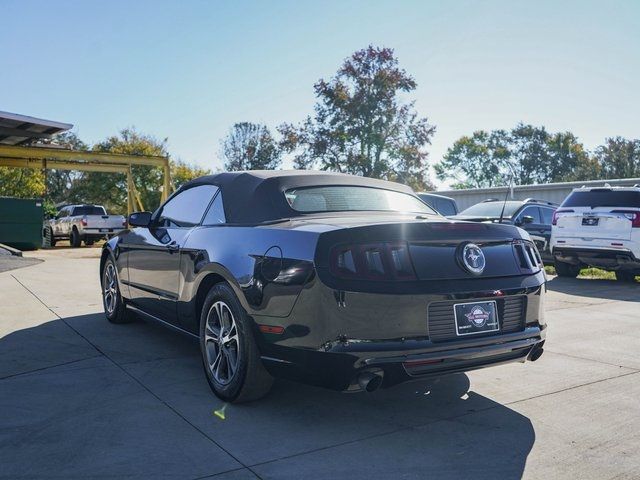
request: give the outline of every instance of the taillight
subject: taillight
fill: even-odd
[[[87,221],[86,217],[84,218],[82,218],[81,221],[82,226],[86,227],[87,225]]]
[[[557,221],[561,213],[570,213],[575,211],[573,210],[555,210],[552,219],[552,225],[556,225],[557,223]]]
[[[415,280],[416,278],[407,243],[403,242],[387,242],[383,243],[342,245],[332,248],[330,256],[330,266],[332,274],[337,277],[348,279],[376,280],[383,281],[398,280],[402,281]]]
[[[640,212],[633,211],[619,210],[614,210],[610,212],[624,215],[627,219],[631,221],[631,224],[632,228],[640,228]]]
[[[512,243],[521,269],[526,272],[536,272],[542,268],[543,268],[543,263],[537,248],[533,243],[517,240]]]

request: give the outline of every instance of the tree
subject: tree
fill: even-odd
[[[502,130],[488,131],[475,131],[471,137],[464,136],[457,140],[444,156],[442,161],[434,165],[437,177],[442,180],[451,179],[455,181],[454,188],[477,188],[497,186],[507,184],[510,172],[507,163],[510,157],[508,133]]]
[[[41,170],[26,168],[0,167],[0,195],[21,198],[42,198],[45,192],[45,185],[44,176]]]
[[[24,198],[40,198],[44,197],[55,202],[63,201],[67,191],[72,181],[72,174],[68,171],[46,170],[46,181],[42,169],[0,167],[0,183],[2,187],[0,195]],[[29,145],[57,145],[67,148],[87,146],[73,133],[66,132],[54,136],[49,139],[38,139]]]
[[[620,137],[607,138],[604,145],[599,146],[596,150],[594,156],[602,171],[603,178],[611,179],[620,178],[631,178],[640,177],[640,139],[630,140]]]
[[[434,166],[439,180],[455,180],[454,188],[477,188],[507,185],[513,175],[513,183],[521,185],[594,179],[599,176],[599,167],[575,136],[570,131],[551,134],[543,127],[537,127],[520,123],[510,131],[496,130],[491,132],[477,131],[470,137],[461,137],[445,154],[442,161]]]
[[[210,170],[195,166],[179,160],[170,162],[171,177],[174,189],[177,189],[185,183],[191,180],[211,173]]]
[[[514,180],[514,184],[523,185],[546,183],[552,180],[549,156],[547,146],[549,135],[544,127],[537,127],[520,123],[511,130],[508,141],[510,153],[509,161],[514,171],[515,176]]]
[[[429,188],[426,146],[430,144],[435,128],[424,118],[420,118],[415,111],[413,102],[403,103],[399,96],[416,90],[416,82],[405,70],[401,69],[392,49],[371,46],[356,52],[346,60],[333,78],[327,81],[321,79],[314,86],[317,101],[313,117],[308,117],[301,125],[283,124],[278,128],[283,138],[281,145],[288,153],[294,153],[295,168],[318,168],[370,177],[400,181],[420,190]]]
[[[45,171],[46,179],[46,197],[51,203],[56,204],[67,202],[73,184],[80,175],[77,171],[69,170],[59,170],[53,169]],[[53,145],[72,150],[88,150],[88,145],[84,142],[74,132],[64,132],[59,134],[54,135],[52,139],[43,139],[37,142],[37,144],[44,145]]]
[[[117,173],[83,172],[73,185],[70,192],[71,201],[103,204],[110,212],[119,213],[126,213],[127,197],[127,180],[125,174]],[[127,128],[120,131],[118,135],[111,136],[93,146],[92,151],[134,155],[168,156],[166,145],[167,139],[160,141],[152,136],[140,133],[133,128]],[[160,202],[160,186],[162,185],[163,171],[161,167],[143,166],[134,165],[132,169],[133,180],[142,200],[144,207],[151,210],[156,209]]]
[[[551,181],[559,182],[562,181],[572,181],[593,180],[601,178],[601,169],[596,160],[589,153],[573,134],[569,132],[560,132],[550,136],[547,142],[548,154],[550,158],[550,175]]]
[[[226,138],[221,142],[222,154],[225,160],[224,169],[229,171],[276,169],[281,165],[281,152],[278,145],[265,125],[247,122],[235,123]]]

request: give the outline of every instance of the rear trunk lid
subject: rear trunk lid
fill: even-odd
[[[378,280],[393,282],[403,281],[448,280],[501,277],[530,274],[540,271],[541,265],[539,255],[523,231],[511,225],[458,222],[448,222],[436,219],[429,221],[410,221],[339,228],[322,233],[319,238],[315,261],[320,276],[335,276],[337,262],[345,262],[344,258],[338,260],[336,256],[346,252],[355,275],[344,275],[346,283]],[[478,245],[484,257],[484,269],[479,273],[471,272],[464,264],[462,250],[469,242]],[[393,249],[408,252],[413,271],[407,276],[398,275],[393,271],[396,258],[392,259]],[[367,268],[369,253],[379,257],[379,278],[362,274]]]
[[[82,218],[85,220],[86,224],[85,228],[92,229],[117,229],[123,227],[124,217],[117,215],[109,216],[111,215],[86,215]]]

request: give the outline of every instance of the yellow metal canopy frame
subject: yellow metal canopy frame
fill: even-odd
[[[145,210],[135,186],[132,174],[132,166],[137,165],[161,167],[163,171],[163,186],[161,194],[161,202],[166,200],[172,189],[168,157],[128,155],[82,151],[45,147],[31,147],[4,145],[0,145],[0,166],[23,168],[69,170],[124,173],[127,175],[127,208],[129,214],[136,210]]]

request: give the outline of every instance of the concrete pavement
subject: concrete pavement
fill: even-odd
[[[268,398],[248,405],[224,406],[209,390],[202,373],[197,345],[187,338],[142,320],[128,325],[110,325],[103,317],[98,281],[98,248],[74,250],[57,249],[26,254],[45,260],[39,264],[0,273],[0,478],[214,478],[218,479],[381,478],[525,478],[640,479],[640,369],[640,284],[624,285],[614,281],[552,279],[546,308],[550,327],[545,354],[538,362],[503,366],[427,382],[408,384],[371,394],[347,395],[278,380]],[[224,421],[213,413],[224,408]]]

